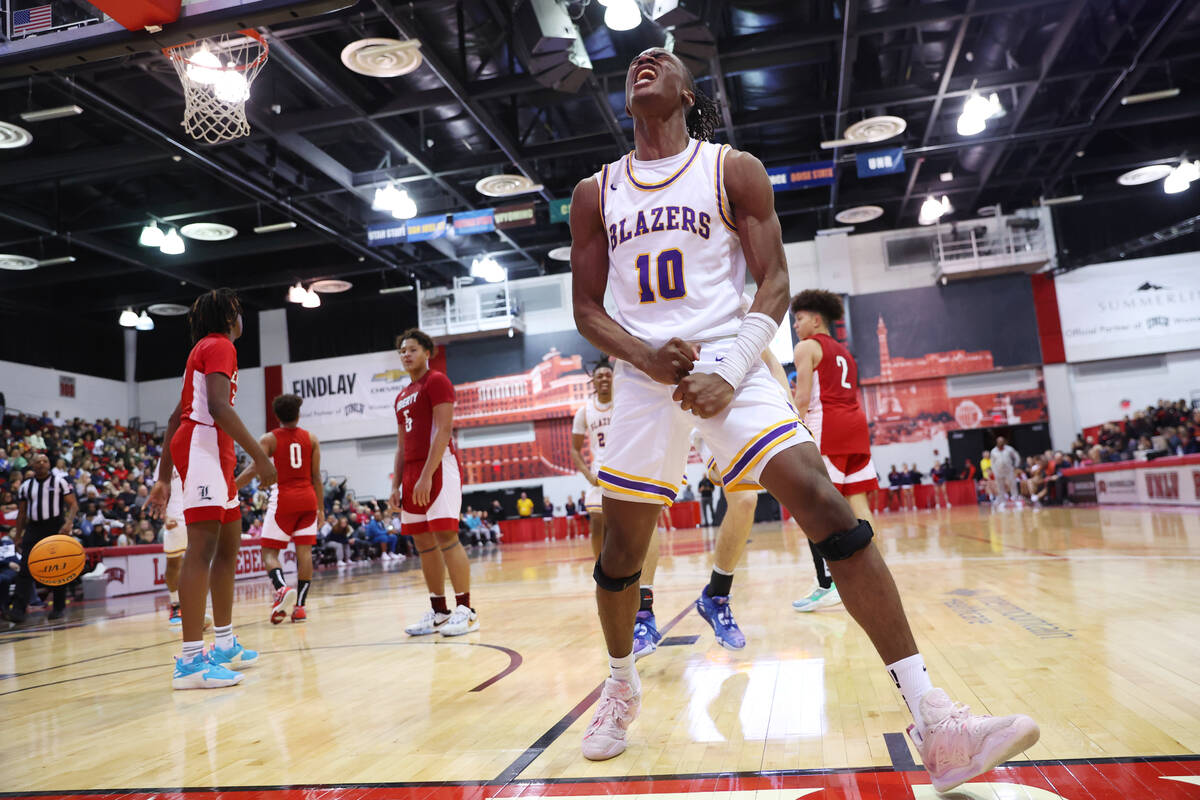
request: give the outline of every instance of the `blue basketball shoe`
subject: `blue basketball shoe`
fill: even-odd
[[[244,667],[255,663],[258,658],[258,652],[243,647],[235,635],[233,646],[224,650],[214,646],[210,652],[210,657],[214,663],[231,668],[235,666]]]
[[[176,657],[172,683],[173,689],[207,689],[228,687],[242,682],[244,675],[229,669],[211,659],[211,654],[201,653],[186,661],[181,657]]]
[[[662,638],[657,628],[654,614],[649,611],[638,611],[634,628],[633,654],[636,660],[656,651],[658,643]]]
[[[728,649],[739,650],[744,648],[746,644],[746,638],[734,619],[728,596],[708,596],[706,588],[697,599],[695,605],[700,616],[712,626],[717,640],[720,645]]]

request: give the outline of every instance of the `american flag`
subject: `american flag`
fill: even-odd
[[[13,35],[28,34],[52,28],[52,20],[51,5],[48,4],[28,9],[16,10],[12,12],[12,18],[11,22]]]

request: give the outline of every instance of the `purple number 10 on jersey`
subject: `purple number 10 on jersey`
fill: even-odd
[[[657,298],[651,284],[652,276],[650,266],[650,254],[644,253],[638,256],[635,264],[638,276],[639,300],[640,304],[653,303],[658,299],[667,300],[679,299],[687,295],[684,277],[683,253],[679,250],[672,248],[659,253],[657,259]]]

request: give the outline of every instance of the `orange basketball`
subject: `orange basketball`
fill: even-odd
[[[75,579],[84,569],[86,558],[84,548],[73,536],[57,534],[42,539],[34,546],[28,556],[28,566],[33,577],[42,584],[50,586],[64,585]]]

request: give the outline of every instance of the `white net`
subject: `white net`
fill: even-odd
[[[183,86],[185,98],[185,110],[182,126],[194,139],[212,144],[247,136],[251,129],[245,113],[245,104],[249,97],[251,85],[267,59],[268,49],[265,41],[256,31],[244,30],[239,32],[187,43],[164,49],[164,54],[170,59]]]

